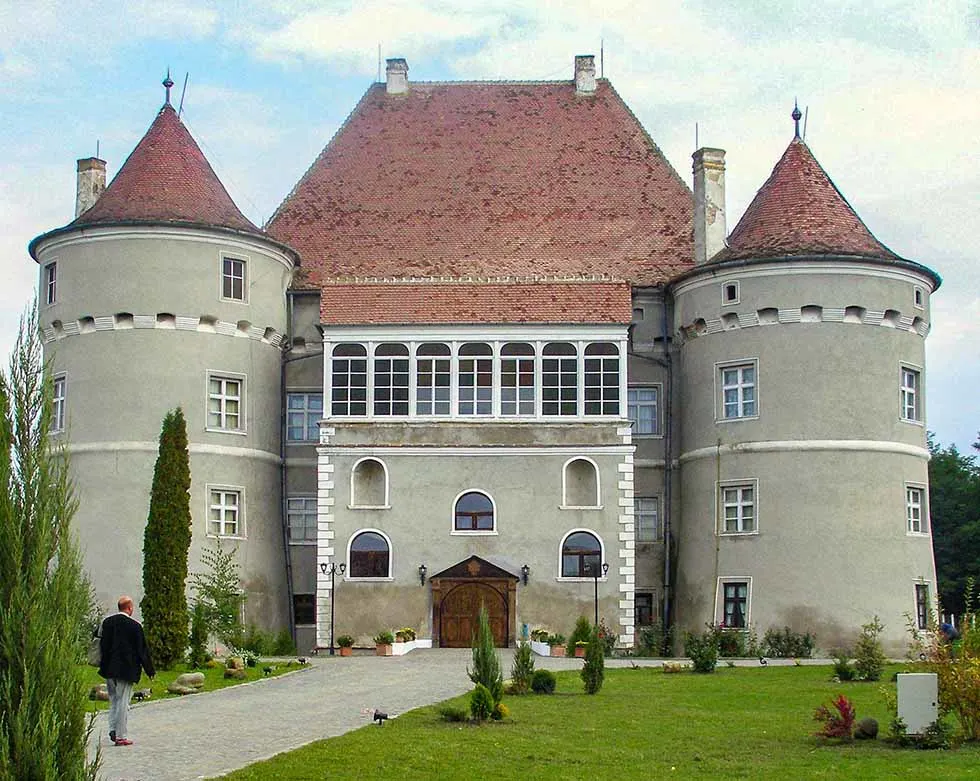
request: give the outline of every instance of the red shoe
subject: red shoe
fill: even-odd
[[[121,738],[114,741],[116,746],[126,746],[133,745],[133,741],[125,738]]]

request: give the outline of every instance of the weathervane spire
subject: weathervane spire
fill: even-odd
[[[165,88],[166,92],[165,97],[165,105],[169,105],[171,102],[170,91],[174,84],[170,76],[170,71],[168,66],[166,77],[162,83]]]
[[[791,117],[793,118],[795,126],[795,138],[800,138],[800,128],[799,124],[802,114],[799,109],[797,99],[794,98],[794,108]]]

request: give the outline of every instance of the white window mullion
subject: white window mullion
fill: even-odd
[[[501,407],[501,353],[502,343],[497,340],[490,342],[492,351],[492,399],[491,416],[497,418],[502,416]]]
[[[618,343],[619,351],[619,408],[618,417],[627,417],[628,374],[628,341],[625,338]]]
[[[581,340],[574,342],[576,349],[577,388],[576,411],[576,417],[580,418],[585,416],[585,348],[587,343]]]
[[[544,342],[540,340],[536,340],[533,344],[535,353],[534,358],[535,388],[535,410],[534,414],[535,418],[540,420],[543,416],[543,374],[542,367]]]
[[[369,342],[366,344],[367,350],[367,364],[366,368],[367,376],[367,408],[366,413],[368,418],[374,418],[375,379],[374,363],[375,357],[375,352],[378,342]]]
[[[415,341],[407,342],[409,353],[409,365],[408,369],[409,379],[409,414],[410,419],[416,417],[417,411],[417,389],[418,385],[417,374],[417,369],[418,357],[416,353],[419,343]]]

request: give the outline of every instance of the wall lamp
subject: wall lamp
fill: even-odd
[[[424,563],[419,565],[418,570],[420,582],[420,586],[424,586],[426,580],[427,568]]]
[[[530,568],[528,564],[524,564],[521,568],[521,575],[522,581],[525,586],[528,584]]]

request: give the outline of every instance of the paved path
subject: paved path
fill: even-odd
[[[404,656],[380,658],[368,655],[345,658],[315,657],[310,667],[283,676],[203,694],[133,706],[129,718],[129,736],[136,742],[133,746],[115,747],[107,739],[107,711],[98,714],[90,748],[102,745],[102,777],[108,781],[186,781],[220,775],[262,759],[369,724],[375,707],[395,716],[406,711],[460,694],[472,687],[465,670],[471,659],[470,649],[418,650]],[[537,668],[578,669],[583,660],[535,657]],[[500,649],[505,678],[512,664],[513,650]],[[607,667],[631,666],[631,660],[607,660]],[[635,664],[661,666],[661,661],[643,659]],[[757,660],[739,663],[759,665]]]

